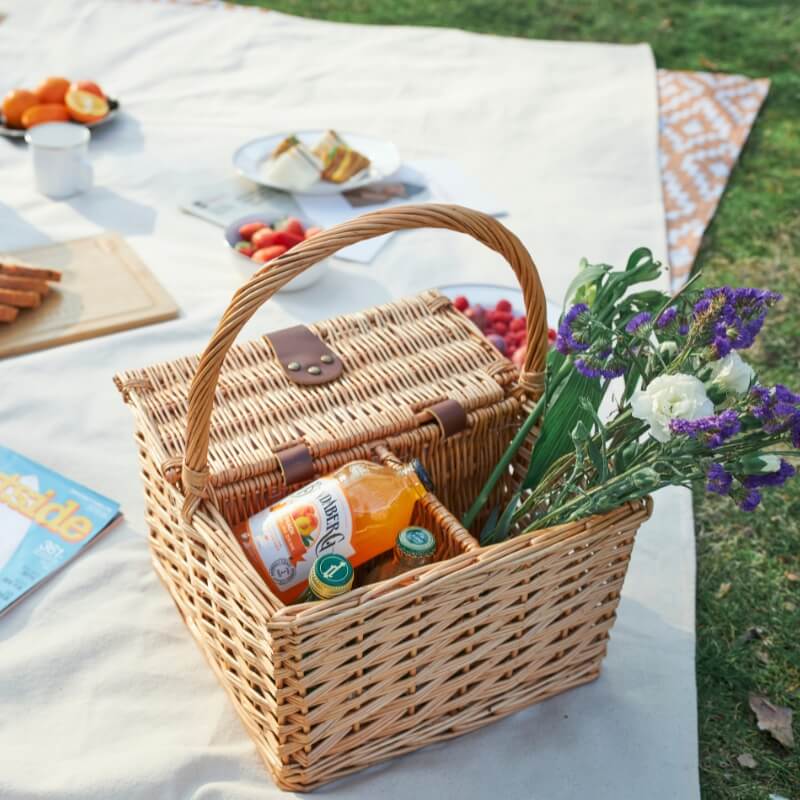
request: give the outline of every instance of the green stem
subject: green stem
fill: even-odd
[[[535,405],[528,416],[519,429],[470,508],[462,519],[462,525],[469,530],[498,482],[506,473],[511,462],[533,427],[543,413],[547,400],[552,396],[553,392],[572,369],[571,361],[567,360],[552,379],[551,385]]]

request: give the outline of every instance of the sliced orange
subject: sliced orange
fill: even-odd
[[[38,100],[35,94],[29,91],[22,89],[16,89],[9,92],[2,101],[2,113],[7,126],[17,128],[22,127],[22,116],[28,109],[38,104]]]
[[[87,123],[95,122],[106,116],[109,111],[109,105],[105,98],[98,97],[95,93],[72,88],[65,95],[65,103],[71,117],[78,122]]]
[[[83,80],[74,82],[73,83],[70,88],[91,93],[104,99],[106,96],[99,85],[93,81]]]
[[[27,129],[43,123],[52,122],[63,122],[70,121],[70,116],[65,106],[59,103],[52,103],[50,104],[41,104],[35,105],[29,108],[23,113],[21,121],[23,127]]]

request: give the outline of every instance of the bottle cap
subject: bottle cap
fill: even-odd
[[[314,562],[308,580],[309,587],[314,594],[321,599],[330,599],[345,593],[351,589],[354,577],[353,567],[347,559],[339,554],[331,553],[318,557]]]
[[[398,549],[402,554],[417,558],[427,557],[434,554],[436,547],[436,540],[432,533],[426,529],[418,526],[411,526],[402,530],[397,536],[396,545]]]
[[[410,464],[422,484],[429,492],[435,492],[433,481],[419,459],[415,458],[411,460]]]

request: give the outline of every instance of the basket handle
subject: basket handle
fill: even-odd
[[[234,295],[201,357],[189,391],[185,451],[181,475],[185,495],[184,514],[190,519],[206,490],[208,479],[207,460],[211,418],[218,377],[227,353],[240,331],[260,306],[297,275],[346,246],[394,231],[426,227],[447,229],[465,233],[502,255],[512,268],[521,286],[527,315],[527,351],[520,379],[526,387],[535,386],[538,374],[543,372],[548,343],[545,296],[535,264],[521,241],[502,224],[489,215],[457,205],[435,204],[417,204],[372,212],[325,230],[291,249],[254,274]]]

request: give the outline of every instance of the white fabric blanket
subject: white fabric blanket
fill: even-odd
[[[148,3],[0,0],[9,17],[0,27],[0,90],[52,74],[95,78],[123,103],[124,115],[92,138],[97,188],[69,202],[50,202],[35,193],[25,148],[0,140],[0,251],[114,229],[126,236],[183,309],[177,321],[0,363],[0,441],[122,502],[127,521],[0,621],[0,796],[4,798],[224,798],[281,797],[149,565],[131,419],[110,381],[115,371],[199,351],[240,279],[222,248],[220,230],[177,211],[180,193],[207,173],[227,169],[234,146],[253,136],[277,129],[332,126],[392,137],[407,158],[449,154],[509,208],[508,223],[531,248],[551,297],[560,298],[581,256],[617,264],[642,243],[666,255],[657,148],[657,107],[653,59],[649,47],[554,43],[479,36],[448,30],[335,25],[256,11]],[[638,539],[601,679],[462,738],[412,754],[323,788],[318,795],[336,797],[581,798],[698,798],[694,672],[692,517],[688,495],[671,491],[658,496],[655,516]],[[414,232],[396,236],[370,267],[339,263],[316,288],[267,304],[249,329],[250,334],[359,309],[433,285],[473,279],[511,284],[514,276],[498,257],[456,234]]]

